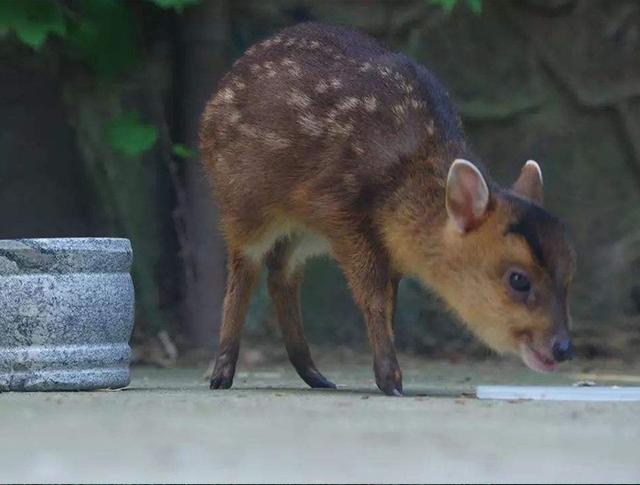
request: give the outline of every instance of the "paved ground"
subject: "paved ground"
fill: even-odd
[[[618,382],[640,385],[640,366],[590,363],[591,369],[578,366],[550,378],[536,376],[516,364],[403,361],[408,398],[388,398],[375,391],[368,365],[360,363],[346,367],[324,362],[323,369],[341,388],[337,391],[315,391],[306,389],[286,365],[240,373],[233,391],[211,392],[202,378],[202,369],[135,369],[130,388],[120,391],[69,393],[0,394],[0,482],[123,482],[157,481],[172,482],[392,482],[458,481],[531,482],[640,482],[640,403],[613,403],[488,402],[460,396],[477,383],[533,383],[572,382],[597,373],[604,383]]]

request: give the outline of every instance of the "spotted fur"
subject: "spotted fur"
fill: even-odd
[[[516,351],[523,341],[542,350],[568,323],[567,288],[573,273],[574,257],[561,224],[537,204],[542,181],[532,161],[514,190],[498,188],[468,149],[459,119],[446,91],[430,71],[401,54],[390,52],[375,40],[355,32],[318,24],[301,24],[252,46],[222,81],[203,113],[200,136],[202,158],[219,206],[220,224],[229,248],[230,270],[218,358],[211,386],[215,388],[231,386],[247,298],[260,265],[269,267],[269,285],[289,355],[300,376],[313,387],[333,387],[313,365],[302,330],[297,294],[305,259],[327,252],[338,262],[362,311],[373,348],[376,382],[385,393],[396,394],[402,391],[401,375],[393,345],[392,317],[398,280],[404,274],[416,276],[433,289],[480,338],[499,351]],[[445,203],[453,160],[462,158],[474,161],[471,177],[481,177],[487,199],[472,225],[455,226]],[[529,274],[536,287],[530,302],[519,302],[510,294],[502,275],[514,266]]]

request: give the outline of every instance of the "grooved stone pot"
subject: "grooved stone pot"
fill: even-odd
[[[83,390],[125,387],[129,382],[130,349],[128,343],[133,329],[134,295],[133,286],[129,271],[132,260],[132,250],[129,240],[102,238],[39,239],[0,240],[0,390],[30,391],[51,390]]]

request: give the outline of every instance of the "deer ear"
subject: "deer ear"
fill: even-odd
[[[469,161],[462,159],[456,159],[450,167],[447,179],[446,192],[446,207],[450,219],[461,233],[465,233],[479,226],[482,222],[488,210],[490,195],[487,183],[479,170]]]
[[[518,178],[512,187],[512,191],[518,195],[528,199],[539,205],[543,205],[543,182],[541,169],[537,162],[529,160],[524,165]]]

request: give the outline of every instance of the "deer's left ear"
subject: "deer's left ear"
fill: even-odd
[[[543,182],[541,169],[537,162],[530,160],[525,163],[522,169],[519,177],[513,185],[511,189],[516,194],[528,199],[541,206],[543,203]]]

